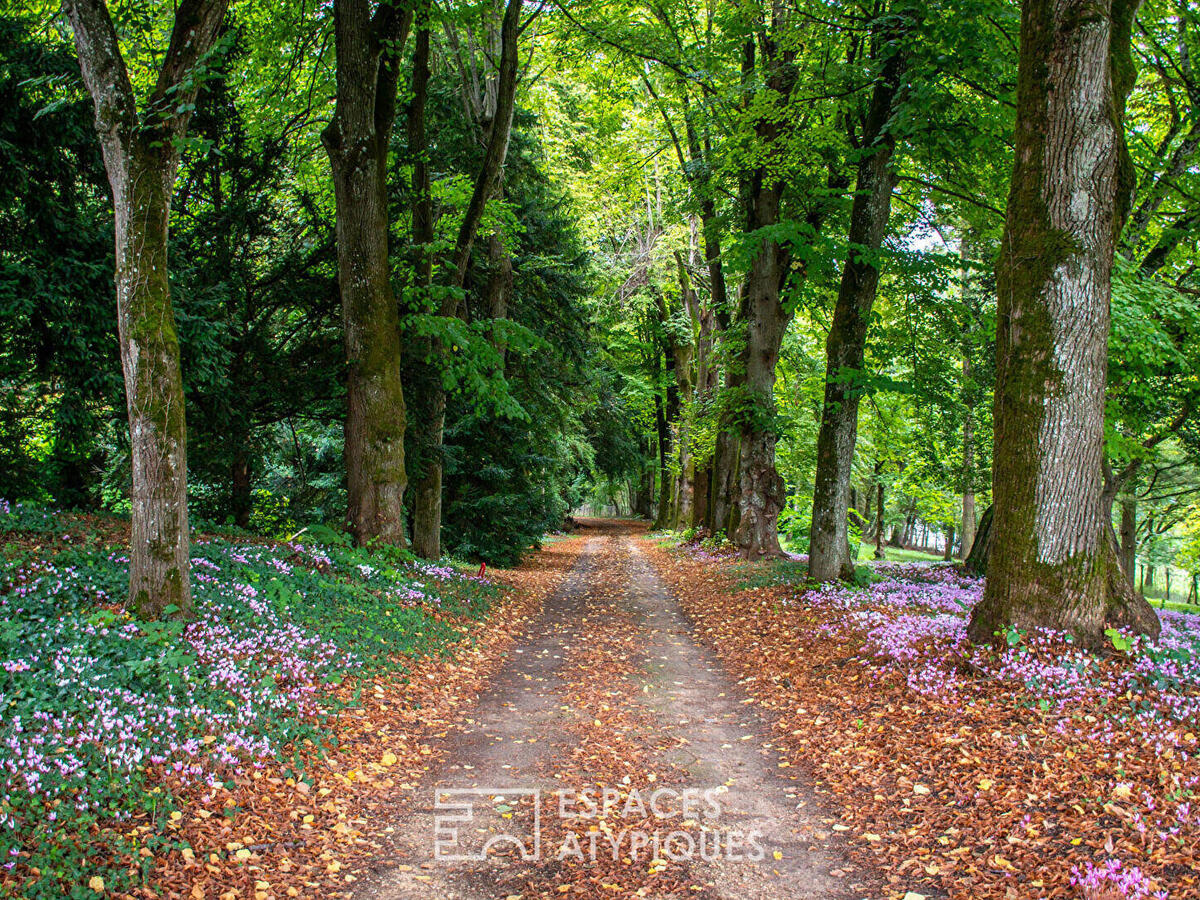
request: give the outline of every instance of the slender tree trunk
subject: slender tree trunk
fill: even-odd
[[[675,362],[674,370],[680,410],[675,427],[680,473],[676,483],[675,508],[675,527],[689,527],[692,523],[693,514],[695,469],[692,456],[689,422],[694,414],[692,407],[695,398],[697,377],[695,342],[699,340],[700,322],[701,317],[699,302],[681,253],[677,250],[675,254],[682,301],[692,327],[690,338],[683,340],[670,331],[669,343]],[[660,303],[666,302],[660,296]]]
[[[398,55],[412,20],[383,5],[373,18],[366,3],[355,0],[334,0],[337,61],[335,115],[321,136],[331,162],[335,195],[338,272],[345,348],[348,366],[345,438],[349,525],[358,543],[404,544],[403,496],[407,483],[404,446],[406,411],[400,372],[401,349],[398,310],[390,279],[386,175],[388,151],[396,101]]]
[[[882,246],[890,216],[891,198],[898,179],[892,163],[896,142],[887,129],[902,81],[904,62],[901,52],[893,50],[874,89],[863,140],[865,151],[859,163],[849,230],[849,247],[827,343],[825,395],[817,447],[817,457],[809,551],[809,576],[818,581],[853,578],[855,567],[848,554],[847,517],[851,471],[857,435],[858,411],[867,332],[880,274],[875,258]]]
[[[461,289],[464,285],[474,243],[486,206],[500,191],[515,107],[515,96],[519,72],[518,45],[520,34],[521,0],[508,0],[500,27],[500,58],[496,81],[496,102],[493,118],[486,124],[487,142],[483,161],[476,178],[472,195],[460,226],[450,266],[452,288]],[[422,414],[429,417],[427,456],[421,477],[417,480],[413,524],[413,549],[421,557],[433,560],[441,557],[442,494],[444,459],[443,449],[446,397],[440,377],[423,380],[434,395],[422,400]],[[458,314],[460,305],[453,292],[449,292],[438,313],[445,318]],[[440,357],[446,352],[441,340],[433,339],[432,344],[433,357]]]
[[[880,479],[877,483],[877,520],[875,532],[875,540],[874,559],[879,560],[885,558],[884,541],[885,523],[884,519],[885,511],[885,488],[883,483]],[[876,474],[878,479],[881,470],[881,463],[876,463]]]
[[[668,528],[670,513],[670,499],[672,495],[671,476],[668,464],[668,458],[670,454],[670,431],[662,397],[660,393],[656,391],[655,398],[656,426],[658,457],[658,502],[653,527],[656,531]]]
[[[1120,544],[1122,565],[1131,586],[1134,586],[1137,543],[1137,533],[1136,500],[1129,498],[1121,500],[1121,515]]]
[[[185,134],[199,86],[196,63],[212,49],[225,14],[227,0],[183,0],[176,9],[170,40],[145,110],[139,111],[112,21],[104,0],[66,0],[65,9],[74,35],[83,77],[94,104],[96,127],[114,202],[118,335],[126,395],[132,459],[131,526],[129,602],[142,617],[154,619],[174,610],[185,616],[192,612],[186,479],[186,427],[180,357],[167,270],[170,206],[179,163],[178,142]]]
[[[116,221],[116,272],[118,327],[131,437],[132,467],[130,581],[130,601],[142,617],[159,618],[172,604],[187,615],[191,610],[185,409],[179,351],[167,273],[168,222],[175,163],[164,173],[162,162],[135,148],[123,165],[124,177],[112,178]]]
[[[1132,165],[1124,145],[1123,108],[1134,77],[1129,41],[1137,0],[1023,0],[1015,165],[998,270],[997,380],[995,393],[994,532],[984,599],[973,610],[968,633],[977,643],[1001,639],[1007,627],[1046,627],[1072,632],[1083,645],[1102,646],[1104,629],[1115,622],[1155,636],[1161,627],[1152,609],[1132,591],[1120,568],[1111,526],[1102,513],[1102,458],[1112,265],[1115,239],[1126,216],[1132,185]]]
[[[961,473],[962,495],[962,523],[959,556],[965,560],[973,544],[977,525],[975,486],[975,461],[974,457],[976,390],[972,377],[973,368],[971,355],[974,343],[971,336],[975,329],[977,315],[971,295],[968,271],[968,231],[964,226],[959,245],[961,300],[966,312],[961,345],[962,362],[961,369],[961,393],[964,409],[962,434],[963,448]]]
[[[946,543],[943,554],[944,561],[950,561],[954,555],[953,551],[955,538],[955,529],[952,524],[946,531]]]
[[[249,453],[245,445],[245,436],[238,436],[238,444],[231,467],[230,477],[231,489],[231,510],[235,525],[241,528],[248,528],[253,507],[252,485]]]
[[[974,470],[974,410],[972,405],[968,404],[964,415],[963,434],[962,481],[963,486],[962,505],[961,557],[965,559],[974,540],[976,525],[975,493],[973,488]],[[970,358],[964,354],[962,366],[964,381],[970,379]]]

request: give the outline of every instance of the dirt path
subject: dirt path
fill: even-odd
[[[356,892],[361,898],[528,898],[569,894],[620,897],[788,898],[886,897],[871,877],[842,857],[805,777],[781,764],[756,709],[692,636],[690,625],[642,552],[632,528],[614,523],[593,523],[589,542],[570,576],[460,731],[450,734],[446,760],[419,790],[407,815],[393,827],[394,850]]]

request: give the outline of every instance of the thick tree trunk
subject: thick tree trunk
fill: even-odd
[[[785,502],[785,486],[775,467],[775,409],[774,398],[775,372],[783,337],[790,319],[779,297],[789,274],[790,257],[786,249],[772,238],[763,237],[746,278],[741,304],[741,317],[747,328],[746,343],[741,361],[745,375],[744,407],[741,411],[740,457],[738,469],[740,518],[734,539],[745,556],[782,555],[777,528],[778,516]],[[758,184],[752,195],[751,223],[765,228],[778,221],[783,185]]]
[[[1133,170],[1124,144],[1123,106],[1134,77],[1129,38],[1137,1],[1023,0],[1015,166],[998,271],[997,377],[995,394],[994,531],[984,598],[973,611],[968,631],[976,642],[996,641],[1009,628],[1047,627],[1072,633],[1085,646],[1102,646],[1105,628],[1115,623],[1156,635],[1160,627],[1153,610],[1134,593],[1121,570],[1115,537],[1102,509],[1102,459],[1112,263],[1115,239],[1127,213]]]
[[[170,207],[179,161],[178,142],[186,133],[200,81],[194,77],[196,63],[214,46],[228,0],[183,0],[176,9],[170,40],[145,111],[139,111],[112,21],[104,0],[66,0],[65,9],[74,35],[83,78],[95,107],[95,123],[114,200],[118,333],[127,404],[132,459],[131,526],[129,602],[143,618],[157,618],[174,609],[185,616],[192,612],[186,482],[186,426],[179,350],[167,270]]]
[[[894,50],[876,84],[864,134],[864,154],[858,166],[855,194],[851,212],[848,249],[831,327],[826,344],[826,381],[821,423],[817,444],[817,456],[809,550],[809,576],[818,582],[853,578],[855,568],[850,557],[847,530],[848,496],[855,445],[867,330],[880,275],[875,261],[886,234],[897,176],[891,164],[896,142],[886,129],[900,88],[905,63],[900,52]]]
[[[411,13],[404,17],[389,7],[381,7],[373,19],[366,4],[348,0],[335,0],[336,112],[321,136],[331,162],[335,195],[338,274],[347,365],[347,414],[344,434],[349,526],[357,542],[404,545],[403,495],[407,484],[404,445],[406,411],[400,373],[401,351],[398,310],[390,279],[386,175],[388,147],[394,116],[398,55],[411,23]]]

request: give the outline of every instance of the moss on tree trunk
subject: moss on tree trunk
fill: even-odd
[[[1071,632],[1084,645],[1099,646],[1107,625],[1120,622],[1154,635],[1160,626],[1152,610],[1130,590],[1119,566],[1116,544],[1102,504],[1102,458],[1112,264],[1115,238],[1124,220],[1132,181],[1123,132],[1124,101],[1132,84],[1130,26],[1136,2],[1024,0],[1022,14],[1015,164],[999,265],[992,536],[984,598],[972,613],[968,632],[974,641],[993,641],[1008,628],[1047,627]]]

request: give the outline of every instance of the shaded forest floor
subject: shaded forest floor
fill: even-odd
[[[121,608],[121,526],[8,506],[0,511],[0,696],[7,709],[0,736],[1,892],[16,896],[466,898],[605,897],[852,898],[1199,897],[1198,628],[1195,618],[1168,613],[1163,641],[1151,645],[1114,634],[1114,652],[1102,658],[1079,652],[1054,635],[1011,634],[1005,653],[969,647],[962,628],[982,585],[941,564],[881,564],[859,588],[811,588],[800,559],[748,564],[722,548],[682,543],[626,523],[585,521],[577,534],[552,541],[519,569],[486,575],[348,547],[206,536],[196,544],[197,619],[184,627],[140,624]],[[475,854],[499,834],[485,861],[434,857]]]

